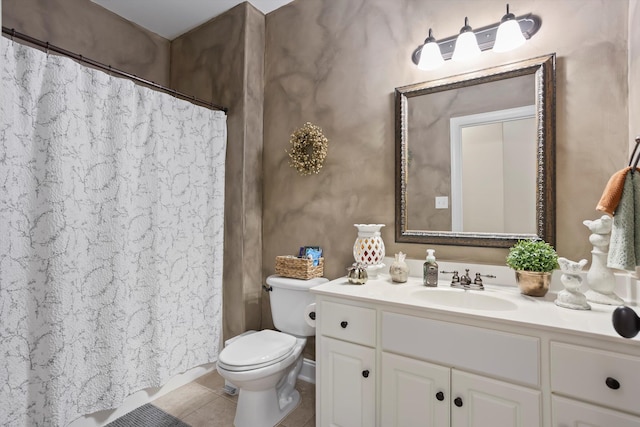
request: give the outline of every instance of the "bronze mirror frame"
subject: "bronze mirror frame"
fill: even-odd
[[[396,155],[395,178],[395,242],[449,245],[508,248],[519,240],[535,238],[542,239],[555,246],[555,94],[556,90],[555,75],[556,54],[547,55],[450,77],[395,88],[395,147]],[[414,97],[527,75],[533,74],[535,82],[536,135],[537,149],[536,206],[536,234],[518,234],[411,230],[407,228],[407,168],[409,135],[407,135],[408,99]]]

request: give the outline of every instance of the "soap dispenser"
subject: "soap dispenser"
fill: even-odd
[[[438,282],[438,265],[436,261],[433,249],[428,249],[427,252],[426,262],[423,265],[423,285],[430,287],[436,287]]]

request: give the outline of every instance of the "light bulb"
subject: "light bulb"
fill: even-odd
[[[468,24],[468,18],[465,16],[465,26],[461,28],[460,33],[456,40],[454,51],[452,56],[452,60],[457,61],[465,61],[477,57],[481,52],[477,42],[477,39],[471,28]]]
[[[429,29],[429,35],[421,49],[420,59],[418,64],[418,68],[422,70],[432,70],[441,66],[444,62],[441,52],[440,47],[432,35],[432,31],[433,30]]]
[[[509,6],[507,3],[507,12],[503,17],[497,31],[496,40],[493,49],[496,52],[506,52],[514,49],[524,44],[525,38],[518,22],[515,18],[515,15],[509,12]]]

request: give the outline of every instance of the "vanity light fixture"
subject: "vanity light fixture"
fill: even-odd
[[[480,55],[481,51],[478,45],[478,42],[476,36],[473,32],[472,28],[469,26],[467,17],[465,17],[464,25],[461,29],[456,41],[454,51],[451,59],[454,61],[464,61],[472,59]]]
[[[425,70],[429,70],[434,69],[445,63],[439,46],[432,34],[432,30],[430,27],[428,37],[425,42],[422,46],[421,52],[420,59],[417,65],[419,69]]]
[[[506,14],[502,17],[501,22],[497,30],[497,33],[493,51],[498,52],[506,52],[515,49],[525,43],[525,38],[517,21],[514,14],[509,12],[509,6],[507,3],[506,8]]]
[[[507,12],[499,22],[474,30],[467,24],[469,19],[465,18],[465,25],[461,30],[460,34],[448,37],[437,41],[433,40],[431,29],[429,35],[424,44],[418,46],[412,53],[412,61],[421,69],[428,70],[436,68],[443,63],[436,59],[432,61],[430,52],[434,50],[433,44],[437,44],[444,60],[454,59],[458,60],[466,57],[463,50],[457,51],[465,46],[465,39],[469,40],[476,56],[481,51],[492,49],[497,52],[504,52],[514,49],[532,37],[539,29],[541,25],[541,18],[531,13],[517,17],[510,12],[507,3]],[[474,50],[471,38],[475,35],[478,50]],[[423,49],[426,54],[423,60],[422,56]],[[467,60],[474,56],[467,56]]]

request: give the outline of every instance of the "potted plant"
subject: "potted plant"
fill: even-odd
[[[508,255],[506,259],[506,264],[511,268],[515,270],[517,282],[521,292],[526,295],[540,297],[545,295],[548,291],[551,278],[551,274],[554,269],[558,268],[558,257],[554,248],[543,240],[521,240],[511,247]]]

